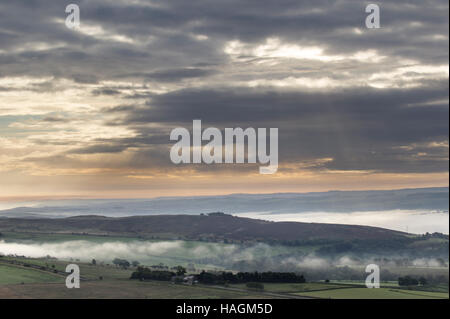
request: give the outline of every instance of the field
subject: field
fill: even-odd
[[[9,255],[0,257],[0,298],[185,298],[323,298],[368,299],[387,298],[391,299],[440,298],[448,298],[448,285],[432,285],[415,287],[412,291],[399,286],[396,281],[383,282],[380,289],[366,289],[363,280],[345,280],[326,282],[322,281],[302,283],[265,283],[262,291],[248,289],[245,284],[218,286],[195,285],[191,286],[166,282],[150,281],[141,282],[128,279],[135,268],[123,269],[112,264],[112,259],[116,257],[132,261],[138,259],[141,265],[157,265],[161,263],[169,267],[180,265],[185,266],[194,265],[196,270],[190,269],[191,274],[203,270],[233,270],[219,263],[234,258],[243,260],[252,256],[255,260],[280,256],[284,258],[303,253],[308,255],[315,246],[290,246],[258,244],[245,244],[188,240],[167,240],[121,236],[105,236],[101,235],[7,232],[2,234],[2,249],[9,247],[21,247],[42,249],[42,256],[48,254],[69,254],[63,257],[57,255],[58,259],[50,256],[33,258]],[[388,270],[401,275],[431,275],[448,276],[448,267],[394,267]],[[66,266],[70,263],[75,263],[81,268],[82,289],[67,289],[64,283]],[[352,271],[365,275],[364,266],[351,266]],[[91,262],[95,257],[96,263]]]
[[[52,273],[53,269],[59,270],[64,269],[68,262],[52,261],[52,266],[47,272],[23,266],[25,262],[31,266],[40,266],[49,264],[49,260],[41,259],[13,258],[1,257],[0,262],[0,298],[91,298],[180,298],[184,299],[213,298],[268,298],[269,296],[264,293],[241,291],[210,286],[193,286],[174,284],[167,282],[150,281],[142,282],[129,279],[131,271],[110,266],[96,266],[82,263],[78,263],[82,277],[80,289],[67,289],[64,283],[64,276]],[[9,264],[15,262],[21,264]]]
[[[54,271],[64,271],[65,267],[69,262],[49,259],[35,259],[15,257],[1,257],[0,262],[0,298],[181,298],[185,299],[208,298],[313,298],[376,299],[380,298],[387,299],[435,299],[448,298],[448,286],[438,288],[447,292],[440,292],[400,289],[395,283],[384,283],[380,289],[368,289],[359,283],[344,282],[278,283],[265,283],[263,292],[247,288],[244,284],[220,286],[195,285],[191,286],[166,282],[150,281],[141,282],[128,279],[132,271],[105,265],[93,265],[85,263],[77,263],[80,267],[82,278],[80,289],[66,289],[64,282],[64,275]],[[36,269],[32,267],[44,267],[45,270]]]
[[[264,283],[264,290],[269,292],[286,293],[292,293],[296,294],[300,292],[304,292],[324,290],[333,289],[346,288],[346,285],[333,284],[325,283],[317,283]],[[246,285],[244,284],[231,285],[237,288],[246,289]]]
[[[349,283],[335,283],[313,282],[314,283],[292,284],[283,284],[268,283],[264,284],[264,291],[290,294],[306,297],[341,299],[426,299],[430,298],[432,299],[449,298],[447,285],[447,292],[436,292],[401,289],[395,283],[381,283],[381,288],[373,289],[367,289],[363,284]],[[233,285],[246,290],[245,284]]]
[[[175,298],[186,299],[202,299],[247,298],[267,298],[263,294],[239,292],[206,287],[177,285],[165,282],[143,282],[127,280],[118,280],[114,281],[102,281],[82,282],[80,289],[67,289],[64,284],[45,284],[11,285],[6,287],[12,296],[19,296],[27,298],[43,298],[47,299],[72,298],[78,299],[79,298],[116,298],[125,299],[129,298],[136,299],[144,299],[148,298],[155,299]],[[3,286],[0,286],[0,297],[7,298],[4,292],[2,297],[2,290]]]
[[[11,284],[29,284],[33,283],[62,282],[64,281],[64,277],[46,272],[33,269],[27,269],[26,267],[22,267],[3,264],[0,264],[0,285]]]
[[[305,293],[297,293],[300,295],[322,298],[341,299],[448,299],[449,297],[448,293],[442,293],[418,291],[402,289],[386,288],[370,289],[363,287],[365,288],[347,288],[323,290]]]

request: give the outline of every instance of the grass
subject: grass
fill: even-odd
[[[449,297],[448,293],[429,292],[406,290],[391,288],[380,288],[376,289],[360,288],[346,288],[342,289],[334,289],[303,293],[297,293],[298,295],[322,298],[341,299],[448,299]]]
[[[344,285],[321,283],[264,283],[264,291],[268,292],[281,293],[293,293],[313,291],[332,289],[347,288],[348,286]],[[246,289],[246,284],[237,284],[229,286],[242,289]]]
[[[19,284],[42,283],[63,282],[64,278],[61,276],[47,272],[37,270],[24,267],[10,265],[0,264],[0,285],[11,284]]]
[[[47,267],[50,271],[54,269],[65,272],[65,269],[68,264],[73,263],[77,264],[80,268],[80,275],[84,278],[91,280],[98,280],[100,276],[105,280],[123,279],[127,279],[130,277],[133,270],[131,269],[126,269],[118,268],[114,266],[98,265],[93,265],[76,261],[72,262],[49,259],[34,258],[12,257],[2,257],[0,260],[0,265],[2,265],[1,261],[16,261],[21,263],[25,263],[31,265],[41,266]]]
[[[322,282],[300,283],[264,283],[264,292],[258,292],[247,288],[245,284],[230,285],[230,289],[203,285],[194,286],[178,285],[167,282],[149,281],[141,282],[128,279],[132,271],[104,265],[92,265],[84,263],[77,263],[80,267],[82,277],[89,281],[81,281],[81,289],[67,289],[64,284],[64,277],[51,273],[52,267],[47,272],[17,265],[11,265],[4,262],[13,261],[40,266],[49,264],[55,265],[55,269],[64,270],[68,262],[43,259],[34,259],[15,257],[3,257],[0,263],[0,298],[95,298],[180,298],[184,299],[201,298],[262,298],[273,297],[265,293],[282,294],[286,297],[293,296],[346,299],[429,299],[448,298],[448,292],[444,292],[446,287],[435,287],[436,291],[411,290],[399,288],[394,285],[377,289],[369,289],[356,282],[336,282],[328,283]],[[101,275],[104,280],[98,280]]]
[[[65,298],[82,299],[88,299],[92,298],[105,299],[113,298],[126,299],[220,299],[243,298],[263,298],[267,297],[254,291],[250,293],[222,290],[211,287],[178,285],[167,282],[163,282],[149,281],[143,282],[128,280],[115,280],[113,281],[99,281],[81,282],[79,289],[67,289],[64,284],[40,283],[36,284],[7,286],[9,295],[17,298],[67,299]],[[2,286],[0,286],[0,296],[7,298],[4,292],[2,296]]]
[[[339,284],[344,285],[350,285],[355,286],[355,285],[363,287],[367,287],[365,285],[365,281],[349,280],[332,280],[331,283]],[[399,286],[397,281],[386,281],[384,282],[380,282],[380,287],[383,288],[398,288]]]
[[[290,294],[301,296],[332,299],[431,299],[449,298],[448,287],[441,286],[437,287],[431,286],[422,288],[427,290],[400,288],[394,283],[382,283],[381,288],[373,289],[369,289],[359,282],[344,281],[346,282],[332,283],[317,282],[307,283],[264,283],[264,292]],[[247,289],[244,283],[243,284],[231,285],[231,287],[242,289]]]

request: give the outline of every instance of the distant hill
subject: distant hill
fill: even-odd
[[[0,218],[0,232],[13,231],[17,232],[97,234],[108,235],[118,235],[149,238],[153,236],[161,238],[202,239],[257,240],[287,241],[302,240],[313,240],[324,239],[329,240],[380,239],[396,239],[405,238],[405,233],[374,227],[349,225],[291,222],[272,222],[255,219],[237,217],[221,213],[215,213],[207,215],[170,215],[138,216],[115,218],[100,216],[82,216],[54,219]]]
[[[208,213],[212,211],[222,211],[233,214],[252,212],[265,212],[273,214],[310,212],[351,212],[397,210],[414,210],[449,211],[449,190],[447,186],[439,188],[428,188],[374,191],[338,191],[303,193],[247,194],[236,194],[217,196],[167,197],[144,199],[89,199],[67,200],[49,200],[23,204],[11,209],[0,210],[0,216],[11,217],[63,217],[83,215],[100,215],[112,217],[159,214],[191,214]]]

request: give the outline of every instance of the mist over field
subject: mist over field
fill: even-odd
[[[347,213],[339,212],[310,212],[283,214],[261,213],[247,213],[237,214],[238,216],[243,217],[263,219],[277,222],[282,221],[293,221],[298,222],[344,224],[373,226],[417,234],[439,232],[449,234],[449,215],[448,211],[403,210],[389,210],[387,211],[351,212]]]
[[[376,256],[360,258],[350,255],[328,256],[319,256],[314,253],[294,253],[290,249],[260,243],[248,246],[243,246],[231,244],[203,243],[194,243],[186,241],[160,241],[156,242],[144,241],[114,241],[98,243],[86,240],[71,240],[57,243],[28,241],[24,242],[10,242],[0,241],[0,254],[7,255],[16,255],[37,258],[49,256],[64,260],[77,259],[88,263],[93,259],[109,264],[115,258],[123,258],[131,261],[137,260],[146,265],[157,264],[160,257],[173,259],[172,263],[198,263],[227,268],[235,267],[242,262],[247,263],[246,270],[251,270],[252,264],[262,264],[270,270],[295,269],[325,269],[338,266],[363,266],[374,262]],[[405,256],[395,256],[388,260],[384,259],[384,264],[388,266],[396,266],[396,258],[408,259],[408,266],[425,267],[443,267],[447,266],[436,258],[417,258]]]

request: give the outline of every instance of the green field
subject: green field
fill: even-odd
[[[423,291],[416,291],[403,289],[387,288],[370,289],[363,287],[365,288],[354,288],[334,289],[303,293],[298,293],[298,295],[322,298],[341,299],[448,299],[449,297],[448,293],[427,292]]]
[[[268,292],[283,293],[295,293],[302,292],[317,291],[330,289],[349,288],[345,285],[322,283],[318,283],[312,282],[314,283],[264,283],[264,290]],[[230,287],[233,287],[242,289],[246,289],[246,284],[237,284]]]
[[[119,279],[128,279],[130,276],[133,270],[129,269],[123,269],[113,266],[97,265],[93,265],[86,263],[75,262],[80,268],[80,273],[82,277],[91,280],[97,280],[102,276],[104,280]],[[25,263],[30,265],[34,265],[42,267],[47,267],[50,272],[54,269],[64,272],[67,265],[72,262],[49,259],[33,258],[11,257],[3,257],[0,260],[0,266],[5,264],[5,261],[17,261],[21,263]],[[42,272],[37,270],[37,272],[46,274],[48,272]],[[0,272],[1,276],[6,276],[2,272]],[[15,266],[9,265],[7,266],[13,268]],[[42,282],[47,282],[45,281],[39,281]]]
[[[394,283],[382,283],[382,288],[376,289],[369,289],[357,282],[348,281],[327,283],[323,282],[297,283],[264,283],[264,291],[257,291],[247,288],[245,284],[240,284],[225,286],[215,286],[197,285],[191,286],[175,284],[168,282],[149,281],[141,282],[128,279],[133,270],[118,268],[114,266],[98,265],[76,262],[80,267],[82,280],[80,289],[66,289],[63,276],[53,273],[54,269],[64,271],[68,262],[50,259],[35,259],[15,257],[1,257],[0,262],[0,298],[153,298],[181,298],[185,299],[196,298],[299,298],[303,297],[349,299],[433,299],[448,298],[448,286],[444,285],[429,288],[437,291],[421,291],[429,287],[419,287],[415,290],[401,289]],[[44,267],[47,270],[38,270],[24,265]]]
[[[54,274],[24,267],[13,266],[2,264],[0,264],[0,285],[11,284],[19,284],[42,283],[63,282],[64,278],[61,276]]]
[[[168,282],[149,281],[143,282],[128,279],[132,271],[109,266],[92,265],[79,263],[81,276],[86,279],[81,281],[81,289],[67,289],[64,283],[64,276],[52,273],[53,269],[64,269],[68,262],[52,261],[56,268],[51,267],[46,271],[42,271],[16,264],[8,264],[12,261],[40,266],[48,264],[48,260],[6,257],[1,257],[0,262],[0,299],[5,298],[178,298],[182,299],[213,298],[269,298],[263,293],[238,291],[206,286],[191,286],[175,284]],[[100,275],[103,279],[99,280]]]
[[[81,282],[80,289],[67,289],[64,284],[37,284],[8,286],[11,295],[16,297],[18,296],[26,298],[55,298],[57,299],[72,298],[76,299],[81,298],[114,298],[127,299],[131,298],[136,299],[166,299],[214,299],[247,298],[268,298],[262,294],[231,291],[210,287],[177,285],[165,282],[157,282],[155,281],[143,282],[127,280],[118,280],[114,281],[101,281]],[[2,296],[2,286],[0,286],[0,299]]]
[[[311,282],[313,283],[264,283],[264,291],[271,292],[290,294],[301,296],[332,299],[426,299],[433,298],[431,299],[449,298],[448,291],[448,285],[446,292],[422,291],[418,289],[414,290],[402,289],[398,287],[398,284],[392,283],[382,283],[381,288],[373,289],[367,289],[364,285],[353,282],[337,283]],[[231,285],[241,289],[247,289],[245,284]],[[434,287],[429,287],[430,290],[437,289]]]

